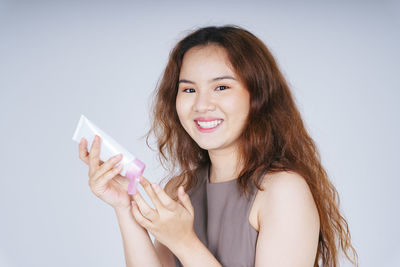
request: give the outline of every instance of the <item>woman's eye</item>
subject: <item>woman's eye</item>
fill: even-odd
[[[218,91],[224,90],[230,88],[227,86],[219,86],[215,89]]]
[[[183,92],[192,93],[196,91],[192,88],[186,88],[188,89],[184,89]]]

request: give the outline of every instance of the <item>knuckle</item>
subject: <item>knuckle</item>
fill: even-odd
[[[114,169],[113,167],[109,173],[111,174],[109,175],[115,176],[118,172],[118,167],[114,167]]]
[[[106,172],[104,176],[106,176],[104,177],[108,180],[112,178],[117,174],[115,170],[111,170],[111,171]]]
[[[152,213],[149,209],[144,209],[144,210],[140,212],[146,217],[150,216]]]
[[[145,223],[144,222],[144,218],[141,216],[140,212],[139,212],[136,210],[134,210],[133,213],[137,222],[141,224]]]
[[[121,160],[122,159],[117,157],[117,156],[113,156],[111,157],[106,161],[111,162],[117,162]]]
[[[109,159],[104,162],[103,163],[104,166],[108,168],[111,168],[113,164],[113,160],[111,159]]]
[[[103,165],[108,169],[116,169],[120,164],[117,166],[115,161],[111,161],[113,160],[109,161],[106,161]]]

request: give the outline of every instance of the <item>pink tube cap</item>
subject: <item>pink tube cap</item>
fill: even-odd
[[[125,176],[129,179],[128,194],[135,194],[137,190],[138,179],[143,173],[145,168],[145,164],[138,159],[136,157],[130,164],[127,171]]]

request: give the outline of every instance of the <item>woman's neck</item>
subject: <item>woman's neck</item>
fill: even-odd
[[[239,165],[239,161],[238,154],[237,150],[232,148],[228,148],[223,150],[209,150],[208,152],[211,162],[209,178],[210,178],[210,183],[215,183],[228,181],[237,178],[241,169]]]

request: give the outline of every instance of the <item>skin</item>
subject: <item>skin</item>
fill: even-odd
[[[210,178],[211,182],[220,182],[230,180],[236,178],[240,169],[237,163],[237,140],[243,129],[249,112],[250,104],[250,96],[248,90],[236,74],[230,65],[227,55],[224,49],[215,45],[211,45],[204,47],[195,47],[186,52],[184,56],[179,79],[180,81],[176,101],[176,109],[182,126],[199,146],[208,151],[211,161]],[[205,133],[199,131],[194,120],[200,117],[206,118],[210,117],[224,120],[215,132]],[[234,79],[229,78],[214,80],[219,77],[231,77]]]
[[[184,57],[179,80],[185,80],[179,84],[176,107],[181,124],[197,144],[208,151],[211,161],[210,182],[219,182],[235,179],[241,167],[238,160],[237,147],[238,138],[245,124],[249,109],[250,96],[246,88],[232,69],[225,51],[221,47],[211,45],[204,47],[196,47],[189,50]],[[89,184],[94,194],[117,209],[131,209],[136,222],[155,237],[155,245],[159,262],[142,265],[130,265],[137,266],[175,266],[171,253],[176,255],[184,266],[222,266],[204,245],[200,241],[193,230],[194,212],[189,196],[185,193],[182,186],[177,190],[178,202],[171,198],[174,180],[169,181],[164,190],[158,185],[150,183],[144,176],[140,182],[156,208],[151,208],[139,193],[133,195],[133,203],[127,192],[127,181],[112,167],[121,160],[113,157],[103,164],[98,161],[99,141],[95,139],[92,146],[93,153],[88,154],[84,140],[80,145],[80,158],[89,165]],[[293,172],[281,172],[265,175],[262,184],[265,190],[257,192],[249,220],[252,225],[259,233],[256,248],[255,266],[295,266],[299,267],[313,266],[318,243],[319,227],[319,216],[310,190],[303,177]],[[200,131],[193,120],[200,118],[216,118],[224,120],[214,132],[206,133]],[[214,78],[228,76],[234,79],[220,79],[212,81]]]
[[[179,200],[175,201],[156,183],[151,184],[145,177],[141,176],[140,182],[156,209],[152,209],[138,192],[131,197],[127,192],[128,186],[127,179],[118,174],[122,170],[114,165],[121,161],[122,157],[117,155],[112,157],[105,162],[99,160],[101,140],[99,136],[95,136],[90,152],[87,151],[87,141],[83,138],[79,145],[79,155],[82,161],[89,165],[89,185],[93,193],[98,197],[115,208],[122,231],[127,262],[127,266],[173,266],[172,253],[174,253],[185,266],[202,267],[206,258],[207,266],[221,266],[213,256],[197,237],[193,229],[194,211],[188,196],[181,186],[177,192]],[[147,240],[145,246],[132,239],[133,235],[138,236],[140,232],[139,227],[151,233],[163,247],[156,245],[157,249],[168,248],[166,257],[155,250],[154,246],[148,242],[149,236],[142,235],[140,240]],[[134,221],[127,216],[126,210],[133,215]],[[136,245],[134,249],[128,249]]]

